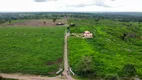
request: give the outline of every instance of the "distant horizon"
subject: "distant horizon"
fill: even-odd
[[[80,12],[84,13],[82,12],[88,12],[86,13],[91,12],[142,12],[142,4],[141,6],[142,0],[0,0],[0,12]]]
[[[126,12],[118,11],[114,12],[116,11],[112,12],[106,12],[108,11],[104,12],[99,11],[97,12],[98,11],[92,12],[89,11],[83,12],[79,11],[81,12],[77,11],[79,12],[75,11],[77,12],[73,11],[37,11],[29,12],[31,11],[27,12],[29,11],[24,11],[20,12],[20,11],[15,12],[17,11],[11,12],[7,12],[9,11],[5,12],[0,12],[1,13],[142,13],[142,12]]]

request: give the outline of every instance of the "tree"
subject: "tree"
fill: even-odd
[[[55,17],[53,20],[54,24],[56,21]]]
[[[9,20],[9,24],[11,24],[11,20]]]
[[[94,65],[93,58],[92,56],[83,56],[79,62],[79,63],[75,65],[75,69],[78,74],[82,76],[86,76],[91,77],[95,75],[95,73],[93,69],[94,69]]]

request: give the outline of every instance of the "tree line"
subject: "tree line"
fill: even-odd
[[[65,18],[63,17],[70,18],[92,18],[97,20],[104,19],[118,20],[124,22],[131,22],[129,21],[138,22],[142,22],[142,14],[140,13],[126,13],[120,12],[122,13],[118,12],[120,13],[81,13],[77,12],[79,13],[71,12],[30,12],[32,13],[28,12],[24,12],[26,13],[0,13],[0,23],[2,23],[12,20],[31,19],[52,19],[57,18],[55,19],[61,18]]]

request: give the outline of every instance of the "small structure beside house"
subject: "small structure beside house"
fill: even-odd
[[[74,27],[76,25],[74,23],[70,23],[70,25],[68,26]]]
[[[93,34],[89,31],[85,31],[83,34],[83,37],[86,38],[93,38]]]
[[[56,25],[64,25],[64,23],[56,23]]]

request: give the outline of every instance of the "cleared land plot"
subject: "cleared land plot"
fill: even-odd
[[[41,27],[42,26],[51,27],[55,27],[56,25],[56,23],[62,23],[66,24],[68,22],[64,19],[57,19],[55,23],[54,23],[52,19],[46,19],[44,20],[15,20],[10,22],[12,23],[7,22],[1,25],[1,26],[5,27],[6,26],[12,26],[10,27],[15,26],[19,26],[23,27],[28,26]]]
[[[51,75],[55,75],[55,72],[58,71],[59,68],[62,68],[63,64],[63,54],[64,36],[64,27],[50,27],[46,28],[40,27],[8,27],[2,28],[1,26],[0,31],[0,72],[3,73],[25,73],[32,74]]]
[[[92,39],[86,39],[78,38],[74,36],[70,36],[68,43],[69,57],[69,61],[70,65],[75,73],[80,76],[85,76],[89,78],[91,78],[88,76],[95,76],[103,78],[105,77],[124,76],[128,76],[137,75],[142,78],[142,39],[140,38],[142,35],[142,27],[138,25],[142,25],[142,23],[133,22],[135,23],[120,22],[108,20],[101,20],[97,22],[95,20],[91,20],[87,19],[89,20],[72,20],[69,22],[73,22],[77,24],[77,26],[72,28],[71,27],[71,32],[74,33],[82,33],[86,30],[87,30],[91,31],[94,35],[94,38]],[[124,33],[131,34],[135,34],[135,36],[127,36],[123,41],[122,37]],[[135,68],[131,67],[126,68],[123,66],[131,64],[134,65]],[[131,23],[131,26],[127,26],[125,25],[130,25]]]

